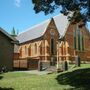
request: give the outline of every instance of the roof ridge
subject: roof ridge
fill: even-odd
[[[24,31],[23,31],[19,34],[18,35],[18,36],[34,28],[40,25],[41,25],[46,22],[52,19],[50,18],[46,20],[41,22],[38,24],[34,25],[29,28],[28,28]],[[65,16],[62,14],[61,13],[52,17],[53,19],[58,16],[62,16],[66,17],[70,15],[71,13],[70,11],[69,14],[66,16]]]
[[[70,22],[68,22],[68,18],[67,17],[72,15],[72,13],[69,13],[69,15],[65,16],[63,14],[59,14],[55,16],[53,16],[53,17],[46,20],[42,22],[31,27],[27,29],[23,32],[20,33],[17,37],[17,38],[20,42],[21,43],[26,42],[26,41],[35,39],[42,36],[42,34],[43,36],[45,32],[52,19],[53,19],[57,28],[59,33],[61,36],[65,35],[65,33],[67,29],[68,25],[69,27]]]

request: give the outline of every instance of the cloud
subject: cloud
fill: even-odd
[[[21,5],[21,0],[14,0],[15,2],[16,7],[20,7]]]

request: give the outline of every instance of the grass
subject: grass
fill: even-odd
[[[90,64],[85,65],[87,64],[83,65],[82,66],[82,67],[68,71],[65,72],[60,74],[54,73],[55,74],[41,75],[36,75],[20,72],[10,72],[2,74],[0,74],[0,90],[75,90],[73,89],[78,90],[86,90],[84,89],[78,89],[79,87],[78,88],[75,84],[74,86],[75,82],[72,86],[72,84],[70,84],[74,81],[70,82],[70,80],[74,80],[75,81],[75,79],[73,79],[73,76],[78,75],[77,73],[79,73],[75,70],[85,69],[85,68],[90,70]],[[69,77],[68,78],[67,73],[70,77],[71,74],[72,78],[68,79]],[[65,78],[64,81],[63,80],[62,78],[61,80],[61,77]],[[77,74],[72,74],[75,72]],[[68,82],[69,79],[69,84]],[[61,82],[65,82],[63,83]],[[90,90],[89,88],[88,90]],[[89,74],[90,76],[90,73]],[[87,76],[86,77],[87,79]],[[89,80],[89,77],[88,78]]]
[[[70,88],[69,84],[68,86],[67,84],[65,88],[65,85],[62,85],[58,84],[57,80],[54,78],[56,78],[58,74],[54,74],[44,75],[34,75],[30,74],[20,73],[13,72],[13,73],[10,72],[2,75],[3,77],[0,81],[0,87],[5,88],[10,88],[8,89],[6,90],[10,90],[9,89],[12,88],[11,90],[61,90],[66,88]]]

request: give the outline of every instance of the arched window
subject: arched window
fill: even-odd
[[[28,53],[28,50],[26,46],[25,47],[25,55],[29,54]]]
[[[40,55],[42,55],[42,42],[40,46],[39,45],[40,51]]]
[[[82,51],[84,50],[84,38],[83,34],[78,26],[77,27],[74,31],[74,49]]]
[[[46,46],[46,51],[49,55],[50,51],[49,46]]]
[[[81,45],[80,41],[81,43],[80,38],[81,40],[80,32],[81,34],[80,30],[77,30],[78,38],[78,50],[81,50],[82,45]]]
[[[35,51],[34,49],[36,55],[37,53],[37,44],[35,42]]]
[[[82,34],[82,49],[84,52],[84,36]]]
[[[31,46],[29,46],[28,51],[28,55],[31,56]]]
[[[76,41],[77,43],[76,38],[76,30],[74,30],[74,49],[77,49],[77,44]]]
[[[51,42],[51,54],[54,54],[54,39],[52,37]]]
[[[22,57],[22,48],[20,48],[19,52],[19,56]]]

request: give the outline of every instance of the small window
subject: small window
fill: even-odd
[[[42,46],[40,46],[40,53],[42,56]]]
[[[31,46],[29,46],[28,51],[28,55],[31,56]]]
[[[19,52],[21,52],[19,54],[21,58],[22,56],[22,47]]]
[[[37,44],[35,44],[35,54],[37,54]]]
[[[27,56],[28,51],[27,47],[25,45],[25,53]]]

